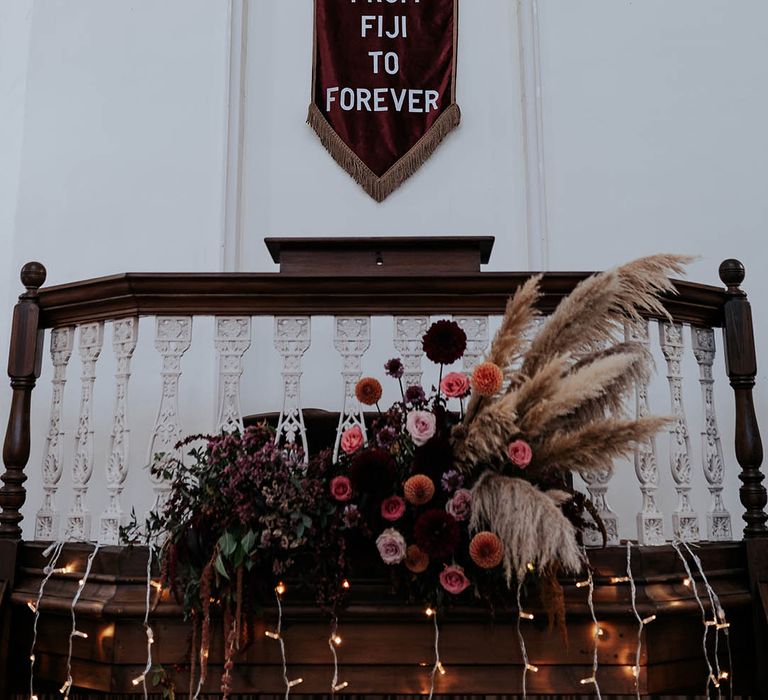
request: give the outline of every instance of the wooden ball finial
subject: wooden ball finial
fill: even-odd
[[[21,282],[26,288],[28,292],[34,294],[45,282],[47,275],[46,267],[38,262],[33,261],[27,263],[22,267],[20,275]]]
[[[720,264],[719,271],[719,276],[722,282],[730,288],[738,288],[745,279],[745,267],[738,259],[727,259]]]

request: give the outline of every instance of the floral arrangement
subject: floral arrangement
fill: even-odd
[[[614,457],[625,455],[668,423],[669,418],[649,416],[631,419],[621,412],[631,391],[649,372],[650,359],[641,344],[623,341],[625,323],[644,314],[667,315],[658,295],[675,291],[667,275],[680,272],[687,258],[655,255],[586,279],[563,301],[535,333],[540,277],[531,277],[510,300],[487,357],[469,372],[448,371],[466,352],[467,336],[455,321],[437,320],[423,336],[424,355],[439,367],[439,383],[428,392],[421,386],[403,386],[404,366],[398,357],[388,361],[383,370],[400,385],[400,400],[381,411],[382,385],[375,377],[361,378],[356,387],[357,400],[379,412],[369,425],[357,424],[341,434],[339,458],[333,463],[328,453],[309,457],[298,446],[278,444],[273,430],[264,425],[217,436],[192,436],[178,445],[177,454],[161,456],[152,467],[153,476],[169,485],[169,498],[151,514],[143,532],[135,521],[123,534],[134,542],[140,535],[160,547],[164,584],[175,593],[193,622],[193,650],[199,649],[201,688],[204,681],[213,605],[222,608],[226,656],[222,692],[227,696],[234,653],[249,637],[248,619],[262,600],[285,591],[284,577],[301,580],[312,587],[319,605],[336,616],[345,599],[347,568],[374,557],[391,572],[394,584],[412,600],[434,606],[480,598],[493,606],[515,600],[509,590],[532,578],[553,621],[564,624],[563,593],[557,575],[580,572],[585,560],[581,546],[584,529],[603,527],[587,497],[573,490],[571,472],[611,469]]]

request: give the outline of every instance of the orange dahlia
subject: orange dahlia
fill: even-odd
[[[359,380],[355,387],[355,394],[357,399],[363,404],[369,406],[373,406],[381,399],[382,393],[382,387],[379,381],[374,378],[366,377]]]
[[[477,366],[474,371],[472,377],[472,386],[475,391],[482,396],[491,396],[499,391],[502,387],[504,379],[502,369],[495,364],[488,361]]]
[[[425,553],[416,545],[414,544],[408,546],[406,551],[405,566],[412,572],[418,574],[423,572],[429,567],[429,556]]]
[[[491,532],[483,531],[474,536],[470,543],[469,548],[470,557],[475,564],[481,568],[486,569],[493,569],[501,563],[503,556],[503,549],[501,540],[497,535]]]
[[[406,500],[413,505],[423,505],[429,502],[433,497],[435,493],[435,487],[433,482],[427,475],[419,474],[411,477],[404,483],[404,495]]]

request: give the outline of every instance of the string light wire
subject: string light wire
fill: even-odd
[[[706,610],[697,589],[697,585],[688,562],[679,547],[678,541],[672,541],[672,545],[683,563],[687,576],[691,583],[691,589],[698,605],[701,611],[704,630],[703,634],[702,645],[703,650],[708,669],[708,675],[704,695],[709,698],[709,687],[712,683],[717,690],[719,699],[722,696],[719,688],[719,680],[715,677],[707,648],[707,638],[710,625],[706,615]]]
[[[585,550],[584,553],[584,558],[587,564],[588,576],[588,604],[591,616],[594,624],[593,629],[594,641],[593,654],[593,667],[592,676],[589,678],[582,679],[581,684],[586,685],[591,683],[594,687],[596,696],[600,700],[602,698],[600,689],[597,678],[598,666],[598,643],[600,635],[600,627],[597,620],[594,602],[594,581]]]
[[[715,627],[715,657],[717,677],[718,681],[728,679],[729,697],[732,700],[733,696],[733,680],[732,671],[733,667],[729,633],[725,613],[716,592],[709,582],[703,567],[701,560],[688,543],[683,540],[682,543],[697,566],[708,594],[714,615],[719,622]],[[720,631],[724,632],[728,656],[729,672],[724,674],[720,667],[719,660],[719,635]]]
[[[338,617],[334,616],[331,627],[331,631],[328,641],[328,645],[333,658],[334,670],[331,685],[331,695],[334,695],[348,686],[348,682],[339,682],[339,670],[337,648],[341,643],[341,638],[338,634]]]
[[[434,694],[436,675],[439,670],[443,675],[445,671],[440,658],[439,649],[439,627],[437,617],[437,611],[431,608],[427,609],[432,611],[428,616],[432,618],[434,627],[434,642],[435,662],[432,669],[430,677],[430,688],[428,696],[428,700],[432,700]]]
[[[76,626],[76,606],[88,580],[95,557],[100,548],[100,544],[96,543],[93,550],[90,554],[87,559],[85,572],[78,582],[78,586],[71,604],[71,628],[68,645],[67,668],[67,678],[63,687],[62,694],[68,699],[73,682],[72,669],[73,641],[75,637],[81,637],[84,635],[78,633]]]
[[[642,650],[642,641],[643,631],[646,624],[645,619],[639,613],[637,607],[637,593],[636,586],[631,567],[631,542],[627,540],[626,547],[626,569],[627,575],[630,585],[632,610],[638,622],[637,644],[636,649],[635,662],[632,671],[635,681],[635,688],[637,700],[641,700],[640,687],[640,661]]]
[[[37,638],[37,630],[40,613],[40,607],[46,585],[53,574],[62,551],[65,544],[63,540],[59,540],[46,549],[43,553],[43,556],[51,556],[49,562],[43,569],[45,575],[40,585],[37,598],[34,604],[30,607],[34,614],[32,641],[30,651],[30,699],[36,698],[34,691],[34,672],[35,656],[34,651]]]
[[[527,650],[521,626],[521,621],[524,616],[522,609],[521,597],[522,581],[518,581],[516,596],[517,601],[518,613],[516,624],[516,629],[521,652],[523,659],[522,688],[522,696],[523,700],[527,699],[527,672],[530,670],[539,670],[529,663],[529,659],[527,654]]]
[[[292,688],[297,685],[303,682],[303,678],[298,678],[291,680],[288,678],[287,657],[286,659],[285,643],[282,634],[282,625],[283,613],[281,595],[281,591],[285,592],[285,587],[280,584],[275,589],[275,594],[278,610],[278,616],[277,627],[274,632],[268,631],[264,632],[266,636],[278,642],[280,647],[282,663],[282,676],[286,689],[284,699],[288,700]],[[331,635],[331,643],[333,640],[334,635]]]

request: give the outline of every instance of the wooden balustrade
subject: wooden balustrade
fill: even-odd
[[[382,240],[376,246],[376,259],[331,277],[305,261],[282,273],[224,274],[124,274],[36,290],[46,275],[41,265],[30,263],[21,275],[27,289],[15,311],[9,371],[14,392],[6,444],[4,485],[0,493],[0,537],[18,540],[29,446],[29,400],[40,367],[42,330],[52,327],[53,402],[44,458],[43,495],[35,526],[37,538],[55,538],[60,517],[53,500],[61,478],[61,405],[66,369],[78,329],[82,393],[74,456],[73,505],[63,524],[70,540],[90,540],[90,515],[84,502],[93,468],[91,415],[94,368],[102,346],[105,320],[112,320],[113,350],[116,359],[115,408],[106,473],[108,502],[99,519],[99,541],[115,544],[123,511],[120,500],[127,469],[128,432],[126,399],[140,315],[157,316],[155,347],[162,360],[159,403],[146,458],[170,450],[183,432],[179,416],[179,381],[182,359],[190,346],[193,316],[216,316],[214,345],[219,365],[217,429],[241,427],[240,386],[244,356],[251,344],[251,317],[274,316],[274,344],[283,361],[283,405],[278,425],[279,433],[307,445],[300,396],[301,358],[310,346],[312,317],[335,315],[334,344],[343,361],[339,430],[362,419],[352,389],[361,372],[360,359],[371,343],[371,316],[393,316],[393,342],[406,364],[406,383],[421,382],[421,338],[433,314],[452,315],[466,331],[470,342],[463,366],[468,370],[481,358],[489,340],[489,316],[501,314],[510,294],[530,276],[526,273],[485,273],[460,265],[439,272],[434,262],[428,278],[392,267],[387,246],[403,246],[402,239]],[[702,432],[702,465],[711,496],[706,535],[711,539],[730,539],[730,518],[722,503],[724,465],[712,398],[714,339],[712,328],[724,327],[726,366],[736,397],[736,453],[740,465],[747,538],[766,535],[766,496],[760,469],[762,454],[752,398],[756,369],[749,304],[740,286],[744,271],[737,261],[726,261],[720,271],[728,290],[676,280],[677,293],[663,299],[673,321],[660,320],[660,341],[667,363],[672,412],[677,419],[671,430],[670,464],[679,500],[673,518],[673,535],[690,540],[699,538],[699,520],[688,499],[694,472],[687,421],[683,407],[680,366],[684,345],[684,325],[691,325],[692,346],[700,371],[704,425]],[[635,465],[643,501],[638,517],[638,541],[656,545],[666,538],[656,498],[659,472],[655,441],[639,447]],[[549,273],[543,277],[540,307],[547,314],[589,273]],[[609,541],[618,542],[617,518],[605,499],[609,475],[591,479],[587,486],[609,527]],[[650,346],[648,323],[627,325],[626,336]],[[649,411],[647,385],[637,389],[636,411],[641,416]],[[429,255],[451,245],[452,238],[430,242]],[[155,482],[156,499],[163,499],[165,484]],[[360,246],[366,256],[373,250],[367,240]]]

